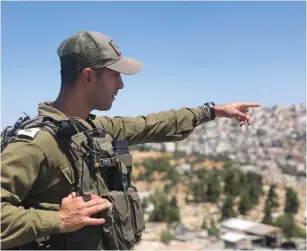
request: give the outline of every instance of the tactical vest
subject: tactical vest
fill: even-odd
[[[101,212],[91,217],[105,218],[105,224],[96,226],[86,226],[79,230],[71,233],[56,234],[49,237],[47,242],[42,245],[46,249],[68,249],[72,250],[77,249],[128,250],[141,240],[141,235],[145,228],[144,212],[142,208],[138,191],[130,182],[130,174],[132,170],[132,156],[129,154],[127,141],[116,141],[113,136],[105,131],[104,129],[96,128],[92,122],[88,121],[91,125],[92,129],[86,128],[82,123],[75,119],[71,119],[56,121],[50,118],[37,116],[39,117],[23,122],[19,129],[40,128],[51,133],[57,142],[61,149],[67,156],[74,172],[74,189],[78,195],[83,196],[87,194],[95,194],[109,200],[113,206],[106,212]],[[34,243],[40,250],[39,245]],[[30,248],[35,249],[32,245]]]

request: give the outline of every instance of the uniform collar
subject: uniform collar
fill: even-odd
[[[44,102],[39,103],[38,108],[38,112],[40,116],[46,116],[50,117],[55,120],[62,120],[67,118],[67,116],[63,113],[57,109],[52,106],[52,103],[54,102],[48,101]]]
[[[52,106],[53,101],[46,101],[44,102],[39,103],[38,108],[38,112],[40,116],[46,116],[58,121],[61,120],[69,118],[63,113],[57,109]],[[94,120],[96,117],[97,116],[93,114],[89,114],[88,118],[86,120],[78,119],[88,123],[89,120]]]

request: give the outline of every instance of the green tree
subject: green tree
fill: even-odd
[[[283,229],[283,234],[284,232],[285,237],[290,238],[294,236],[296,231],[296,227],[294,218],[292,214],[285,214],[277,218],[274,224],[274,225]]]
[[[259,197],[263,192],[263,186],[262,179],[261,175],[257,174],[253,172],[249,171],[246,175],[247,175],[247,179],[249,182],[249,189],[252,190],[251,195],[254,197],[252,198],[251,199],[253,204],[258,204],[258,201]]]
[[[213,220],[211,220],[211,225],[209,230],[208,231],[208,235],[211,236],[217,236],[219,235],[219,231],[216,226]]]
[[[252,208],[252,204],[251,203],[247,192],[245,191],[243,191],[241,196],[239,204],[239,209],[238,207],[239,212],[243,215],[247,215],[245,214]]]
[[[272,225],[273,222],[271,214],[271,210],[272,208],[270,203],[268,203],[270,202],[266,203],[264,211],[265,214],[263,218],[262,223],[270,225]]]
[[[197,171],[196,170],[196,174],[200,182],[203,181],[203,182],[208,180],[209,175],[208,171],[204,170],[206,169],[201,169]]]
[[[279,206],[277,199],[277,195],[275,191],[276,186],[273,183],[270,187],[267,197],[267,199],[266,203],[269,204],[271,208],[275,208]]]
[[[240,175],[240,183],[243,185],[247,185],[248,183],[247,174],[243,172],[241,172]]]
[[[261,192],[259,188],[260,186],[254,178],[250,183],[249,186],[248,190],[249,192],[249,198],[252,205],[257,205],[259,203],[259,199]]]
[[[255,178],[258,185],[258,189],[259,195],[262,195],[264,191],[263,192],[263,187],[262,176],[259,174],[255,174]]]
[[[233,205],[233,198],[231,196],[227,196],[225,200],[224,204],[221,210],[222,216],[222,220],[225,220],[234,216]]]
[[[176,221],[180,222],[180,212],[178,207],[177,200],[175,196],[173,196],[169,204],[168,211],[167,222],[169,223],[176,222]]]
[[[219,199],[220,193],[221,195],[222,190],[218,176],[218,174],[216,173],[212,173],[209,178],[207,184],[207,192],[206,190],[207,199],[209,202],[216,203]]]
[[[204,185],[202,182],[194,182],[196,183],[192,183],[191,188],[192,192],[191,190],[194,200],[194,202],[202,202],[206,200],[206,195]]]
[[[224,180],[225,184],[224,191],[226,195],[229,195],[234,197],[239,195],[240,193],[241,186],[240,185],[240,171],[239,171],[236,169],[231,170],[229,169],[225,176]]]
[[[156,193],[152,198],[152,202],[154,205],[154,209],[150,215],[149,217],[149,221],[159,222],[163,222],[166,221],[167,217],[168,210],[169,204],[166,194],[162,193]]]
[[[166,222],[170,223],[175,222],[180,222],[180,213],[178,208],[170,207],[169,207],[167,211]]]
[[[143,209],[147,208],[150,202],[148,197],[144,197],[141,203],[141,205]]]
[[[175,196],[172,196],[172,198],[170,202],[170,206],[173,207],[178,208],[177,199]]]
[[[160,237],[161,242],[167,245],[171,242],[170,241],[175,237],[168,231],[163,231],[161,234],[161,239]]]
[[[179,221],[180,223],[180,212],[177,203],[176,197],[173,196],[171,201],[168,201],[167,195],[164,193],[157,193],[152,199],[152,204],[153,202],[155,208],[149,217],[149,221],[160,222],[166,222],[171,223],[175,221]]]
[[[296,214],[298,212],[299,204],[299,200],[296,192],[291,188],[287,188],[286,191],[286,195],[284,211],[287,214]]]

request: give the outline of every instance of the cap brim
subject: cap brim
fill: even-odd
[[[120,60],[113,64],[106,66],[108,68],[121,73],[130,75],[138,73],[140,71],[142,67],[142,63],[136,60],[130,58],[124,57],[123,56]]]

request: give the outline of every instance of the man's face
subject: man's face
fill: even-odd
[[[97,73],[93,71],[91,84],[90,87],[90,92],[89,101],[93,109],[96,109],[102,111],[106,111],[110,109],[119,89],[121,89],[124,87],[120,73],[110,69],[104,68]]]

